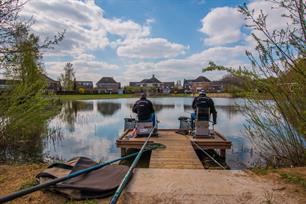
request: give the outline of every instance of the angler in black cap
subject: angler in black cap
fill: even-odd
[[[192,108],[193,108],[195,112],[191,114],[192,126],[193,128],[193,122],[196,118],[196,112],[197,108],[209,108],[209,113],[213,115],[213,122],[214,126],[216,124],[217,116],[217,112],[215,108],[213,100],[210,97],[206,96],[206,94],[205,90],[202,89],[199,93],[199,96],[195,97],[192,104]],[[209,120],[209,115],[208,118]]]
[[[133,112],[136,113],[139,121],[151,121],[153,122],[153,126],[155,126],[155,113],[152,102],[149,100],[147,98],[145,93],[142,93],[140,98],[134,105],[132,109]]]

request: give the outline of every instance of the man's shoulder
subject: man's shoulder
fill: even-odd
[[[138,99],[140,100],[136,101],[136,103],[143,102],[148,103],[152,103],[150,100],[146,99]]]

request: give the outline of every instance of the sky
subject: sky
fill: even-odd
[[[213,61],[217,64],[237,68],[241,66],[248,67],[250,63],[245,54],[245,50],[254,51],[255,43],[251,36],[252,32],[257,32],[245,26],[246,22],[243,15],[239,12],[237,7],[245,3],[258,13],[261,9],[268,14],[269,29],[279,28],[286,25],[286,21],[281,18],[282,12],[276,9],[271,9],[271,3],[263,0],[94,0],[29,0],[22,9],[21,17],[25,19],[31,18],[35,21],[31,29],[43,40],[65,30],[65,38],[51,50],[42,50],[43,62],[47,73],[51,78],[56,79],[63,73],[63,68],[67,62],[71,62],[76,72],[76,80],[89,80],[95,83],[102,77],[111,77],[125,85],[132,81],[140,81],[145,78],[150,78],[153,74],[162,81],[174,81],[186,79],[193,79],[201,75],[215,81],[223,77],[225,72],[210,72],[202,73],[202,68],[208,65],[208,61]]]

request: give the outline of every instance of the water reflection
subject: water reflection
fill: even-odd
[[[77,117],[78,112],[81,111],[93,111],[93,102],[91,101],[85,101],[87,102],[81,101],[67,101],[63,103],[63,106],[60,115],[61,119],[68,124],[69,128],[69,131],[74,131],[75,127],[75,121]]]
[[[240,105],[215,105],[215,107],[217,111],[218,112],[222,111],[227,113],[228,117],[228,119],[230,119],[236,115],[240,115],[242,114],[244,110],[244,106]],[[192,106],[184,104],[183,107],[185,112],[189,113],[193,112]]]
[[[164,104],[154,103],[153,106],[156,113],[157,113],[165,109],[175,109],[175,104]],[[131,111],[134,104],[130,103],[125,105],[127,106],[127,108],[131,109]]]
[[[115,99],[101,100],[79,101],[69,102],[63,105],[62,112],[49,123],[49,127],[56,127],[61,129],[62,137],[56,141],[49,139],[45,139],[44,153],[49,156],[66,160],[79,155],[90,157],[97,160],[104,159],[111,159],[120,156],[120,150],[116,147],[115,142],[118,136],[123,132],[124,120],[125,117],[132,117],[136,115],[132,113],[132,107],[137,99],[134,97],[129,99]],[[244,100],[240,99],[228,99],[219,98],[214,99],[218,115],[218,124],[214,127],[227,138],[232,141],[232,149],[227,152],[227,163],[234,169],[241,169],[255,162],[258,157],[252,150],[252,146],[244,136],[242,131],[245,120],[243,113]],[[179,128],[178,116],[189,116],[191,111],[192,98],[153,98],[152,101],[156,111],[159,122],[159,128]]]
[[[97,108],[100,113],[104,116],[111,116],[117,111],[121,108],[121,104],[120,103],[106,102],[98,102],[97,104]]]

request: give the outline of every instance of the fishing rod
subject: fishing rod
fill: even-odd
[[[226,168],[216,160],[208,153],[195,142],[190,139],[190,138],[183,134],[178,131],[176,133],[183,135],[193,144],[199,149],[207,156],[212,160],[218,165],[225,170]]]
[[[207,156],[212,160],[218,165],[222,168],[225,169],[227,169],[217,161],[202,148],[195,142],[190,139],[190,138],[185,135],[184,135],[187,139],[199,149]],[[214,122],[213,122],[209,120],[209,122],[212,122],[213,126],[213,132],[214,130]],[[182,133],[176,132],[180,134]]]
[[[133,169],[135,168],[149,140],[153,133],[156,126],[157,126],[157,122],[156,120],[154,127],[153,126],[149,135],[145,141],[142,147],[138,153],[138,154],[134,160],[128,171],[123,179],[120,184],[112,198],[110,202],[110,204],[116,204],[123,190],[126,186],[131,177]],[[161,143],[160,145],[162,146]],[[163,147],[165,147],[164,145]]]
[[[195,142],[191,140],[188,138],[192,143],[196,145],[198,149],[199,149],[207,156],[211,159],[222,168],[225,170],[226,168],[216,160],[210,155],[202,148]]]
[[[128,159],[135,156],[139,154],[139,152],[136,152],[123,157],[118,158],[113,160],[107,161],[85,169],[83,169],[67,175],[63,177],[57,178],[49,182],[43,183],[44,184],[39,184],[29,188],[16,192],[13,193],[6,196],[0,197],[0,203],[2,203],[7,202],[31,193],[41,189],[43,189],[56,184],[63,181],[76,177],[81,175],[101,168],[116,162],[119,161]],[[156,143],[155,144],[151,144],[146,147],[148,148],[141,150],[144,152],[150,151],[159,148],[163,147],[163,145]]]

